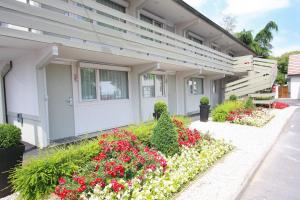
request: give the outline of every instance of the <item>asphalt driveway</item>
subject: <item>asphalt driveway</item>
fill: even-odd
[[[283,130],[278,140],[266,158],[250,183],[240,198],[242,200],[289,200],[296,200],[300,199],[300,192],[299,188],[300,182],[300,108],[298,108]],[[298,102],[294,100],[293,105],[297,104]]]

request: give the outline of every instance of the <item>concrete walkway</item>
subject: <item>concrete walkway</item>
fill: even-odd
[[[196,180],[185,190],[177,196],[177,200],[200,200],[232,200],[236,199],[266,155],[278,137],[282,129],[297,107],[290,107],[283,110],[276,110],[276,117],[272,119],[269,123],[262,128],[238,125],[237,124],[209,122],[205,123],[198,121],[192,123],[190,128],[195,128],[203,132],[209,131],[216,138],[224,138],[225,141],[230,142],[236,147],[236,149],[219,162],[207,172]]]
[[[291,200],[296,200],[300,198],[300,192],[299,188],[300,182],[300,123],[300,107],[294,114],[291,119],[285,127],[283,131],[278,140],[267,157],[264,161],[247,188],[243,194],[239,199],[246,200],[263,200],[267,199],[278,200],[286,199]]]

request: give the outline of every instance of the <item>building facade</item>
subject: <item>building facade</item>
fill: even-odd
[[[185,115],[199,112],[199,101],[202,96],[209,96],[212,107],[221,102],[232,94],[242,97],[270,88],[274,81],[277,67],[275,61],[255,58],[255,53],[229,33],[207,18],[180,0],[67,0],[2,0],[0,4],[0,65],[2,77],[1,88],[1,121],[15,124],[22,129],[22,140],[43,148],[57,140],[141,122],[151,120],[155,101],[161,100],[167,102],[170,114]]]
[[[300,99],[300,54],[296,54],[298,55],[291,55],[289,56],[288,73],[289,84],[288,85],[291,99]]]

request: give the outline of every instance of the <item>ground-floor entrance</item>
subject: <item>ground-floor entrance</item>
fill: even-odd
[[[49,132],[50,141],[56,140],[69,137],[75,136],[74,121],[73,97],[72,90],[72,85],[71,66],[67,65],[53,64],[49,64],[46,68],[47,92],[48,94]]]

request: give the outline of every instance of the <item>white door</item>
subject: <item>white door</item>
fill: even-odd
[[[67,65],[51,64],[46,67],[47,88],[48,96],[49,127],[49,133],[51,141],[69,137],[75,136],[74,121],[73,99],[72,88],[72,83],[71,66]]]
[[[211,106],[214,107],[220,103],[221,103],[221,80],[212,80],[211,83]]]

